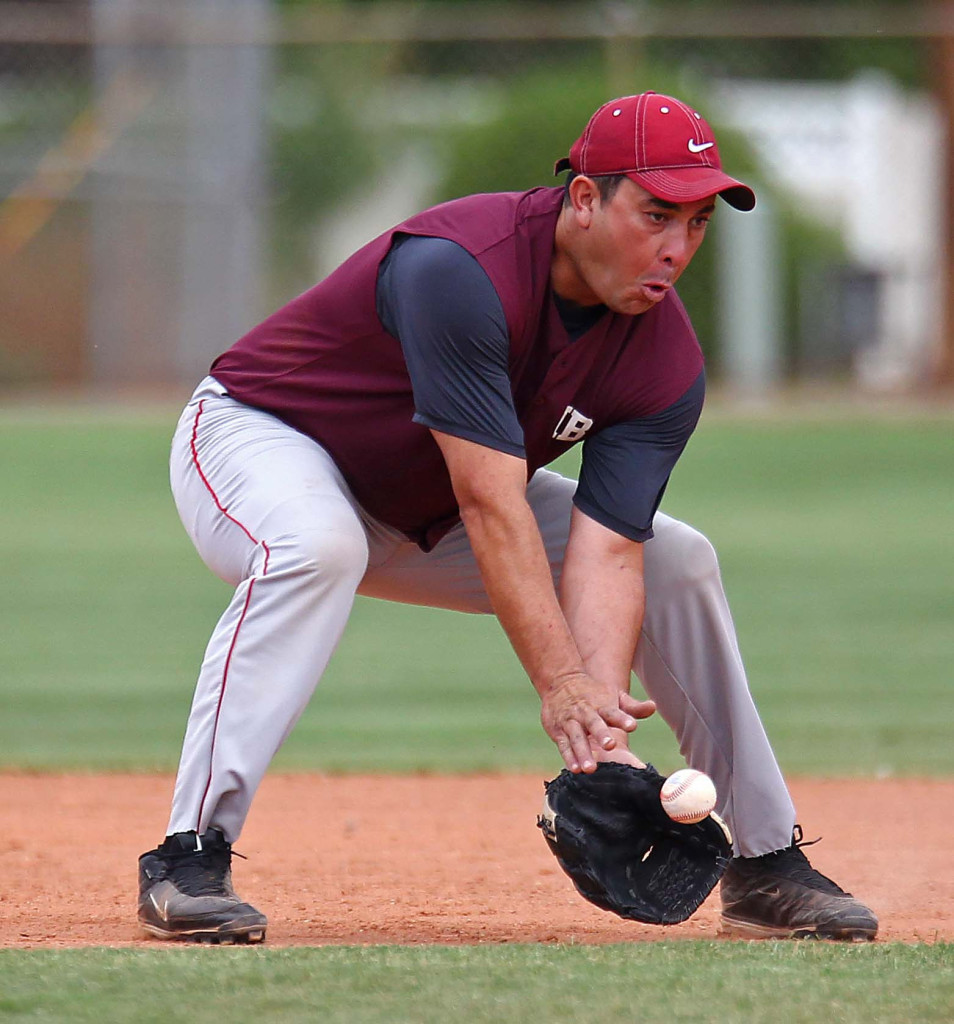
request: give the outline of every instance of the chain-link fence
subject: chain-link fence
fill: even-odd
[[[57,382],[185,382],[200,376],[214,356],[277,305],[315,281],[365,240],[428,204],[472,191],[509,190],[556,183],[551,171],[597,105],[612,96],[649,89],[675,94],[700,107],[716,127],[727,169],[752,179],[761,198],[756,216],[720,211],[716,234],[679,285],[715,372],[743,387],[761,391],[789,377],[836,376],[880,387],[913,387],[940,375],[950,346],[944,326],[949,273],[948,139],[951,8],[827,3],[735,9],[702,0],[673,7],[648,3],[273,3],[268,0],[109,0],[8,2],[0,10],[0,386]]]

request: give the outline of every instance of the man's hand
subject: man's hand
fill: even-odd
[[[615,760],[641,767],[642,762],[628,751],[626,736],[637,728],[638,720],[647,718],[656,711],[653,701],[640,701],[614,686],[601,684],[584,673],[577,673],[563,678],[542,695],[541,721],[544,729],[557,746],[568,769],[574,773],[595,771],[597,761]]]

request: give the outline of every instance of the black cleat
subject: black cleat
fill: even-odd
[[[878,929],[878,920],[869,908],[812,867],[800,846],[812,844],[803,842],[802,828],[796,825],[791,845],[783,850],[752,858],[733,858],[721,881],[721,932],[725,935],[744,938],[812,938],[860,942],[874,940]]]
[[[139,923],[149,933],[160,938],[209,943],[255,943],[264,941],[267,921],[265,916],[237,897],[231,883],[231,846],[220,831],[211,828],[200,837],[194,832],[178,833],[165,839],[161,846],[139,857]]]

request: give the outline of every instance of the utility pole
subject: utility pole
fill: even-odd
[[[103,384],[192,382],[202,377],[213,358],[259,320],[263,250],[260,227],[264,140],[263,126],[267,47],[260,44],[269,0],[181,0],[94,0],[93,9],[97,125],[108,141],[92,175],[91,230],[92,272],[88,360],[92,379]]]

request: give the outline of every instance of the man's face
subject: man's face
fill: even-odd
[[[603,303],[615,312],[630,315],[644,313],[661,300],[686,268],[703,240],[708,222],[715,208],[714,197],[686,203],[670,203],[657,198],[628,178],[622,181],[610,200],[603,201],[594,182],[578,178],[570,186],[574,205],[563,213],[574,218],[578,229],[566,237],[572,239],[565,248],[566,274],[554,277],[554,286],[561,296],[584,305]]]

